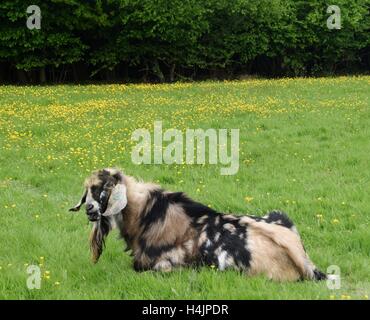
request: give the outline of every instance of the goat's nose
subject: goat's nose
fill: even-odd
[[[93,208],[94,207],[93,204],[89,204],[86,206],[86,210],[89,211],[91,211]]]

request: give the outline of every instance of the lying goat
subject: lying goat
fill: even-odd
[[[236,216],[228,214],[220,214],[206,206],[193,201],[181,192],[171,192],[161,189],[158,185],[140,182],[129,176],[125,176],[118,169],[104,169],[94,173],[85,182],[85,192],[80,201],[71,211],[78,211],[85,202],[88,219],[94,223],[90,238],[93,262],[97,262],[104,246],[104,240],[112,228],[118,228],[134,258],[134,270],[149,270],[170,271],[174,267],[193,265],[215,265],[220,270],[233,268],[245,271],[248,275],[264,274],[275,280],[324,279],[325,275],[316,268],[304,250],[300,237],[294,225],[284,213],[274,211],[263,217],[245,216]]]

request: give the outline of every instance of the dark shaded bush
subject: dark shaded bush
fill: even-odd
[[[28,0],[1,0],[0,7],[0,81],[31,83],[75,81],[173,81],[181,79],[220,78],[231,78],[247,74],[254,74],[266,76],[300,76],[351,73],[367,73],[370,69],[370,0],[337,0],[336,4],[341,8],[342,29],[330,30],[326,27],[328,3],[322,0],[231,0],[92,0],[86,1],[64,0],[47,0],[39,3],[42,13],[41,30],[29,30],[26,26]]]

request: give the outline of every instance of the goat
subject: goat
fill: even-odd
[[[232,268],[242,271],[249,275],[265,274],[270,279],[281,281],[293,281],[306,279],[321,280],[326,278],[325,274],[317,269],[306,253],[297,229],[284,212],[274,211],[263,217],[251,216],[240,216],[219,213],[205,205],[194,201],[182,192],[172,192],[164,190],[157,184],[139,182],[134,178],[123,174],[120,170],[107,168],[94,172],[85,182],[85,191],[80,202],[69,211],[78,211],[85,202],[88,218],[93,224],[90,239],[93,263],[97,262],[103,250],[106,237],[113,228],[118,228],[120,233],[133,257],[135,270],[140,271],[148,270],[171,271],[174,267],[212,265],[221,270]]]

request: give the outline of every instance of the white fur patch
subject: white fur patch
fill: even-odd
[[[206,242],[206,247],[210,247],[212,244],[210,240],[208,238]]]
[[[218,267],[220,271],[225,270],[226,265],[226,261],[227,253],[226,251],[222,251],[218,256],[217,259],[218,257]]]

